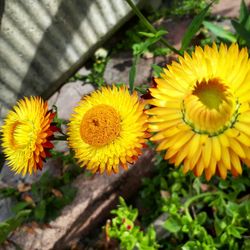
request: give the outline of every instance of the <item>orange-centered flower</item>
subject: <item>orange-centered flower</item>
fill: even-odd
[[[205,46],[204,50],[200,47],[196,47],[191,56],[185,53],[183,57],[179,57],[179,62],[174,62],[165,69],[160,78],[156,79],[157,87],[150,89],[152,97],[151,104],[156,106],[146,112],[151,116],[149,119],[151,132],[156,132],[150,140],[159,142],[157,150],[166,150],[165,158],[176,166],[183,164],[184,173],[190,170],[199,176],[204,172],[208,181],[216,172],[224,179],[227,175],[227,171],[231,171],[234,177],[242,173],[242,169],[241,162],[250,165],[250,62],[246,48],[239,50],[238,45],[234,44],[228,48],[222,44],[218,49],[215,44],[211,47]]]
[[[50,141],[51,136],[53,135],[53,131],[55,131],[55,127],[50,125],[55,115],[55,113],[48,111],[48,104],[39,97],[32,97],[28,98],[26,97],[19,101],[8,114],[1,129],[2,135],[2,142],[3,152],[7,159],[9,166],[15,171],[24,175],[28,172],[31,174],[39,169],[41,170],[43,165],[43,161],[49,153],[48,150],[54,146]]]
[[[136,92],[131,96],[126,88],[118,88],[114,86],[111,88],[103,88],[99,91],[94,92],[80,101],[78,105],[75,109],[70,120],[68,131],[69,139],[69,145],[75,152],[75,156],[78,160],[79,164],[94,172],[98,172],[117,173],[119,165],[127,169],[127,163],[134,163],[141,153],[141,147],[146,143],[147,127],[147,115],[144,114],[144,107],[143,103],[139,102]]]

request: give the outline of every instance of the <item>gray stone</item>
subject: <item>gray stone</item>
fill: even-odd
[[[240,8],[241,0],[220,0],[218,4],[214,4],[212,8],[212,14],[219,15],[225,17],[234,18],[239,17],[239,12]],[[245,2],[249,7],[250,3],[250,0],[245,0]]]
[[[168,217],[168,214],[166,213],[164,213],[158,217],[152,224],[153,228],[154,227],[156,234],[157,239],[160,240],[161,240],[169,236],[170,234],[164,227],[164,223],[165,223]]]
[[[10,186],[17,187],[18,183],[23,182],[21,183],[31,184],[39,180],[43,173],[47,172],[48,170],[50,174],[55,176],[60,174],[61,168],[61,160],[51,158],[46,160],[47,161],[43,163],[43,168],[41,171],[37,171],[37,173],[33,173],[32,175],[27,174],[24,176],[20,174],[18,174],[12,171],[10,167],[5,163],[0,173],[1,180],[5,185]]]
[[[12,216],[13,216],[13,213],[11,209],[14,203],[12,199],[10,198],[3,198],[5,199],[0,199],[0,223],[6,220]]]
[[[59,93],[57,99],[55,103],[58,109],[58,117],[62,119],[69,120],[74,108],[84,95],[86,95],[94,91],[94,87],[90,84],[84,84],[79,81],[75,81],[77,82],[71,82],[64,85],[59,91]]]
[[[122,52],[117,54],[110,59],[107,64],[104,74],[104,78],[106,83],[110,85],[114,83],[120,83],[120,82],[124,83],[129,84],[129,72],[131,68],[133,58],[130,52]],[[143,84],[147,84],[151,82],[153,75],[152,64],[156,64],[158,65],[165,66],[172,59],[167,56],[159,56],[157,57],[147,57],[149,58],[142,57],[139,61],[137,68],[137,72],[135,82],[135,87]]]

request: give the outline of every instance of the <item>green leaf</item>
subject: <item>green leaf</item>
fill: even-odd
[[[15,196],[19,194],[17,190],[17,189],[11,187],[7,187],[7,188],[0,189],[0,199],[8,197]]]
[[[247,30],[244,26],[245,25],[243,25],[238,22],[234,20],[231,21],[231,22],[233,26],[237,32],[246,42],[249,47],[250,45],[250,32],[248,31]]]
[[[200,195],[201,187],[201,183],[199,178],[195,178],[194,182],[193,183],[193,187],[198,195],[199,193]]]
[[[250,32],[250,17],[249,15],[244,25],[244,26],[248,32],[249,30]]]
[[[200,225],[204,224],[207,218],[207,216],[206,212],[202,212],[198,214],[196,219]]]
[[[192,39],[195,35],[199,29],[209,9],[213,2],[212,2],[196,16],[195,17],[192,21],[190,25],[188,26],[187,30],[184,35],[182,39],[182,42],[181,51],[186,50],[189,45]]]
[[[239,22],[244,25],[245,25],[246,22],[249,16],[249,13],[248,8],[244,0],[241,1],[240,9]]]
[[[197,245],[195,241],[187,241],[189,242],[185,243],[185,245],[183,245],[181,249],[184,250],[198,250]]]
[[[133,63],[129,73],[129,85],[130,93],[132,93],[134,89],[134,85],[136,74],[136,67],[140,57],[138,56],[140,55],[135,55],[133,59]]]
[[[146,32],[139,32],[140,35],[147,37],[155,37],[155,34],[154,33]]]
[[[25,208],[31,204],[27,202],[18,202],[12,209],[13,212],[16,213],[17,213]]]
[[[45,200],[42,200],[37,206],[34,211],[34,215],[36,219],[40,221],[44,220],[46,212],[46,204]]]
[[[226,180],[220,180],[219,183],[219,188],[222,189],[227,189],[229,186],[229,182]]]
[[[217,236],[221,235],[221,234],[227,226],[226,222],[223,220],[219,220],[216,216],[214,220],[214,225],[215,231]]]
[[[172,217],[171,217],[167,219],[164,224],[164,228],[170,232],[173,233],[178,233],[176,232],[180,231],[181,227],[182,227],[180,222],[179,220]]]
[[[232,217],[237,216],[237,215],[239,211],[240,206],[236,203],[229,201],[227,205],[226,206],[226,211],[227,215]]]
[[[227,235],[225,231],[220,237],[220,241],[223,245],[225,243],[227,239]]]
[[[236,238],[240,239],[242,238],[241,234],[247,231],[247,229],[242,227],[238,227],[231,225],[227,227],[227,230],[228,234],[229,234],[235,237]]]
[[[162,75],[160,74],[164,72],[163,71],[162,67],[158,66],[160,65],[155,64],[151,64],[152,67],[154,71],[153,73],[155,77],[159,77]]]
[[[213,22],[203,21],[203,25],[208,29],[215,35],[218,37],[222,38],[229,41],[233,43],[237,41],[237,39],[236,37],[232,32],[224,30],[223,28],[219,26],[212,23]]]

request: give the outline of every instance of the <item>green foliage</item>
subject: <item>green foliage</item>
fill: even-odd
[[[134,88],[134,84],[136,75],[136,66],[139,62],[140,56],[149,51],[149,48],[160,40],[166,33],[166,31],[160,30],[155,33],[141,32],[141,35],[147,37],[144,41],[139,43],[135,43],[133,46],[133,61],[132,66],[129,73],[129,87],[131,92],[133,92]]]
[[[188,15],[191,16],[197,15],[199,13],[205,8],[206,8],[208,1],[204,0],[196,1],[198,0],[172,0],[171,3],[170,7],[167,11],[167,14],[173,16],[177,16],[179,17]]]
[[[104,84],[105,86],[104,74],[107,63],[109,59],[107,55],[107,52],[103,49],[99,49],[105,52],[103,53],[96,53],[94,59],[93,63],[91,67],[91,72],[87,75],[82,75],[78,73],[74,75],[75,76],[71,78],[70,81],[75,81],[79,80],[84,82],[85,83],[89,83],[95,85],[99,88],[101,88]]]
[[[212,4],[211,2],[210,4],[205,7],[199,14],[195,16],[191,23],[188,27],[187,30],[184,35],[182,39],[182,44],[181,49],[182,51],[186,50],[190,43],[193,38],[197,32],[200,28],[203,21],[208,11]]]
[[[0,244],[2,244],[7,238],[11,233],[12,232],[24,222],[29,215],[31,211],[31,210],[26,209],[26,210],[19,211],[16,215],[3,222],[0,223]]]
[[[145,179],[141,195],[145,208],[150,208],[149,212],[143,215],[144,223],[149,224],[163,212],[167,214],[167,218],[163,226],[165,230],[169,233],[166,237],[161,239],[157,244],[154,228],[149,227],[151,232],[154,236],[154,243],[161,249],[168,249],[179,250],[177,249],[191,250],[195,249],[202,250],[224,250],[222,249],[236,250],[240,249],[247,250],[250,244],[249,238],[250,232],[250,201],[248,193],[250,186],[249,180],[250,174],[249,169],[244,169],[243,176],[236,178],[229,176],[227,180],[222,180],[214,176],[209,184],[205,183],[203,178],[196,178],[191,174],[184,176],[181,169],[175,170],[169,166],[166,169],[166,164],[159,155],[157,163],[158,174],[152,179]],[[138,216],[137,210],[127,206],[122,198],[119,207],[111,212],[117,216],[112,220],[112,224],[109,230],[110,237],[115,238],[119,240],[123,249],[134,249],[136,242],[140,241],[141,237],[137,232],[141,232],[140,227],[135,225],[135,221]],[[141,224],[138,221],[136,225]],[[139,247],[136,249],[145,249]],[[134,231],[131,229],[136,228]]]
[[[164,224],[164,228],[169,232],[168,236],[159,242],[163,249],[216,249],[248,249],[249,244],[250,222],[249,218],[250,201],[248,193],[250,186],[249,179],[250,175],[250,171],[245,169],[242,176],[236,179],[230,176],[225,181],[215,177],[210,181],[209,185],[204,182],[203,178],[196,178],[191,174],[184,176],[180,170],[175,170],[168,166],[168,170],[159,157],[158,155],[158,174],[152,179],[145,179],[144,186],[141,192],[141,196],[145,207],[150,208],[143,217],[144,221],[148,224],[156,218],[163,212],[168,215],[167,219]]]
[[[237,39],[235,35],[231,32],[226,30],[219,26],[214,24],[214,23],[206,21],[203,21],[203,25],[214,34],[218,37],[219,37],[223,39],[233,43],[237,41]]]
[[[75,177],[79,174],[79,166],[76,171],[75,166],[71,166],[62,176],[58,177],[53,177],[49,172],[45,172],[42,176],[39,181],[33,184],[25,190],[21,191],[15,188],[8,188],[0,189],[0,199],[7,197],[11,197],[17,201],[15,205],[11,210],[16,214],[12,218],[8,219],[0,224],[0,244],[6,240],[10,233],[18,227],[25,222],[31,221],[35,220],[41,223],[45,223],[55,218],[59,215],[62,208],[71,202],[74,198],[76,194],[76,188],[71,186],[70,184]],[[65,161],[71,161],[72,157],[66,156]]]
[[[68,204],[74,199],[76,192],[76,188],[73,187],[68,183],[69,173],[58,178],[51,176],[47,171],[40,179],[37,183],[32,184],[31,191],[31,196],[34,203],[34,207],[33,207],[31,216],[37,221],[43,222],[47,222],[50,220],[55,218],[59,215],[61,208]]]
[[[221,40],[225,42],[236,42],[243,46],[248,45],[246,46],[250,46],[250,14],[248,9],[244,0],[242,0],[240,8],[240,11],[239,16],[237,20],[231,20],[231,23],[235,31],[234,33],[226,30],[222,27],[218,25],[208,21],[204,21],[202,24],[216,36],[217,40]]]
[[[135,249],[142,250],[153,250],[158,249],[159,245],[156,242],[156,236],[155,232],[151,226],[147,231],[148,232],[143,232],[140,227],[135,224],[136,219],[138,215],[137,209],[133,209],[131,206],[127,206],[123,198],[121,196],[119,199],[120,203],[117,209],[111,211],[112,214],[116,215],[112,220],[110,227],[108,229],[108,236],[115,239],[119,240],[121,248],[127,250],[131,250]]]

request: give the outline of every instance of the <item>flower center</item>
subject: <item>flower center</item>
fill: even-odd
[[[208,82],[204,81],[204,80],[196,85],[192,93],[193,95],[198,97],[200,102],[201,102],[209,109],[214,109],[218,110],[222,102],[226,100],[226,87],[222,84],[220,83],[218,79],[211,79],[213,80],[208,80]]]
[[[210,136],[214,136],[223,133],[227,129],[233,126],[236,121],[239,114],[239,109],[240,105],[238,102],[237,98],[235,98],[229,88],[218,79],[214,78],[207,81],[196,82],[198,83],[183,100],[182,107],[183,121],[187,124],[192,128],[194,132],[202,134],[207,134]]]
[[[95,106],[86,112],[82,120],[81,125],[80,131],[82,139],[88,144],[94,146],[103,146],[111,142],[118,137],[120,133],[121,127],[120,123],[121,121],[119,116],[116,110],[112,107],[104,104],[99,105]]]
[[[33,123],[29,121],[25,121],[23,122],[17,121],[19,122],[14,123],[12,129],[12,143],[15,148],[25,148],[34,144],[37,138],[37,134],[34,129]]]

